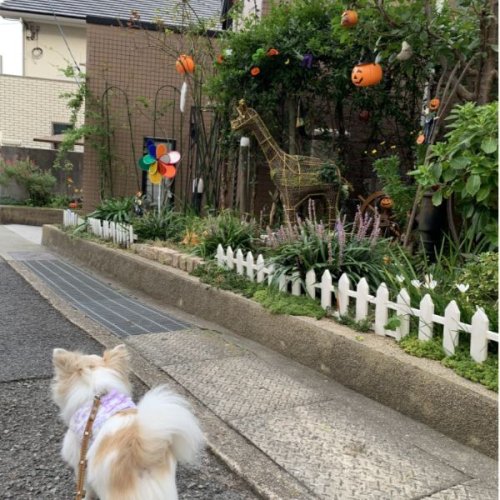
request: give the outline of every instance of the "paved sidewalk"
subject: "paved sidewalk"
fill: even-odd
[[[437,500],[457,499],[488,500],[497,498],[497,463],[475,451],[457,443],[433,430],[350,390],[315,372],[237,335],[238,324],[234,326],[235,333],[223,332],[179,313],[177,319],[184,327],[169,331],[151,328],[149,332],[132,334],[120,333],[121,340],[127,343],[180,384],[227,425],[242,435],[259,451],[266,455],[307,491],[311,498],[334,499],[416,499],[427,498]],[[32,271],[36,271],[33,261],[58,260],[57,256],[47,256],[44,249],[19,237],[23,230],[18,228],[16,234],[0,225],[0,256],[23,263]],[[66,278],[59,288],[48,283],[56,293],[63,294],[62,290],[70,280]],[[121,299],[117,297],[107,304],[108,310],[113,311]],[[91,309],[100,299],[90,297],[84,306]],[[123,300],[141,302],[124,292]],[[14,236],[4,245],[6,230]],[[172,311],[158,311],[172,318]],[[87,275],[94,281],[99,277]]]

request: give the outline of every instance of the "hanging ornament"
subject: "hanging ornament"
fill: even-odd
[[[424,143],[426,139],[425,135],[422,133],[420,133],[417,137],[416,142],[419,145],[425,144]]]
[[[429,106],[428,106],[430,111],[435,111],[439,108],[440,104],[440,99],[438,98],[434,98],[429,101]]]
[[[312,54],[310,53],[305,53],[302,58],[301,65],[303,68],[310,69],[312,68],[312,66],[314,58]]]
[[[358,15],[356,11],[351,10],[347,10],[345,11],[344,11],[341,17],[341,26],[350,28],[351,27],[355,26],[358,22]]]
[[[185,55],[183,54],[178,57],[175,67],[177,72],[182,75],[186,73],[192,74],[195,70],[195,64],[193,59],[191,56]]]
[[[403,41],[401,50],[396,56],[396,60],[401,61],[405,61],[411,58],[413,54],[413,51],[411,46],[405,41]]]
[[[250,69],[250,73],[252,77],[255,77],[259,75],[261,71],[259,67],[255,66]]]
[[[361,110],[358,116],[358,119],[363,122],[368,122],[370,118],[370,112],[367,110]]]
[[[184,113],[186,101],[188,87],[186,81],[184,81],[181,87],[180,100],[179,105],[181,114],[182,113]]]
[[[153,184],[160,184],[163,176],[168,179],[174,179],[176,172],[175,164],[178,163],[181,157],[180,153],[176,151],[168,151],[166,144],[160,144],[156,145],[152,140],[147,140],[147,147],[148,153],[138,160],[138,164],[141,169],[145,171],[148,171],[150,180]]]
[[[274,48],[270,48],[267,52],[267,56],[271,57],[279,55],[280,52],[276,49]]]
[[[376,85],[380,83],[382,79],[383,73],[381,65],[377,63],[361,63],[356,66],[352,69],[351,79],[353,84],[360,87],[364,87]]]
[[[221,64],[223,64],[224,60],[224,56],[221,54],[219,54],[216,58],[216,63],[220,65]]]

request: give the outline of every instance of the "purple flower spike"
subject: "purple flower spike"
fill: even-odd
[[[312,68],[313,60],[314,59],[312,54],[308,53],[307,53],[305,54],[304,55],[301,64],[302,67],[307,69],[311,69]]]

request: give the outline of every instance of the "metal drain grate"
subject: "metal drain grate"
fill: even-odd
[[[130,298],[114,290],[107,285],[76,267],[58,259],[44,260],[35,259],[22,262],[46,283],[53,291],[100,324],[119,336],[137,335],[181,330],[191,328],[189,325],[155,309]]]

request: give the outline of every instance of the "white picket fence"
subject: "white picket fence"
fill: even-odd
[[[128,224],[118,223],[92,218],[85,219],[68,209],[64,211],[63,220],[63,227],[75,227],[86,223],[86,229],[97,237],[110,241],[121,246],[130,247],[133,242],[137,238],[133,231],[133,226]]]
[[[370,294],[367,280],[363,277],[353,290],[347,274],[343,274],[338,282],[334,284],[330,272],[325,270],[319,283],[314,271],[310,270],[306,275],[304,287],[298,276],[289,276],[281,275],[278,280],[279,290],[298,296],[306,294],[315,299],[319,289],[321,305],[325,310],[332,308],[332,301],[335,300],[335,315],[340,316],[347,314],[351,299],[355,299],[355,321],[366,320],[369,314],[369,306],[373,304],[375,320],[372,327],[376,335],[389,336],[399,340],[408,335],[410,331],[410,320],[412,316],[418,318],[418,339],[425,341],[430,340],[434,334],[434,324],[443,325],[443,348],[447,355],[453,355],[458,344],[460,332],[467,332],[470,336],[470,355],[476,362],[486,361],[488,354],[488,339],[498,343],[498,333],[489,330],[489,320],[484,311],[478,308],[472,319],[471,324],[460,322],[460,311],[455,301],[451,301],[447,306],[443,317],[434,313],[434,304],[430,295],[426,294],[422,299],[418,308],[411,307],[409,293],[405,288],[401,289],[395,302],[389,301],[389,291],[385,283],[380,284],[375,296]],[[217,250],[216,259],[219,266],[234,270],[240,275],[244,275],[251,281],[272,283],[274,270],[273,265],[267,265],[261,253],[256,260],[250,251],[244,256],[241,250],[234,252],[230,246],[225,252],[220,244]],[[386,328],[392,310],[399,320],[399,325],[394,331]]]

